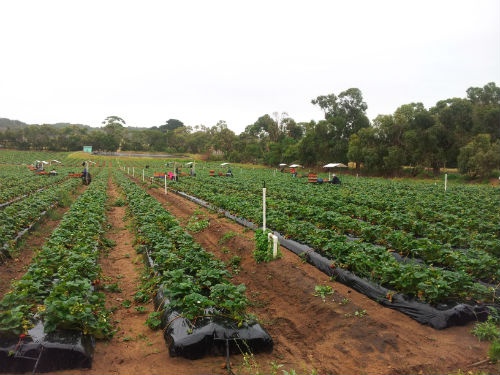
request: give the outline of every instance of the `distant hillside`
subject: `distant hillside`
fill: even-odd
[[[47,124],[49,125],[59,129],[62,128],[69,126],[74,126],[78,127],[87,128],[91,129],[91,127],[88,125],[79,124],[61,123],[58,123],[54,124]],[[95,129],[96,128],[92,128],[93,129]]]
[[[17,120],[12,120],[5,118],[0,118],[0,131],[2,131],[8,128],[14,130],[31,125]],[[69,126],[74,126],[86,128],[91,128],[90,126],[81,124],[59,123],[55,123],[57,124],[46,124],[54,127],[59,129],[62,128]],[[38,125],[40,124],[35,124]]]
[[[21,127],[26,127],[28,124],[25,123],[17,120],[12,120],[5,118],[0,118],[0,130],[4,130],[8,128],[12,129],[23,128]]]
[[[6,129],[17,130],[24,127],[32,125],[42,125],[40,124],[27,124],[21,121],[16,120],[12,120],[5,118],[0,118],[0,131],[5,131]],[[42,124],[44,125],[48,125],[58,129],[64,128],[70,126],[74,126],[83,128],[87,128],[89,131],[102,130],[103,126],[99,127],[92,127],[88,125],[81,124],[61,123],[57,123],[53,124]],[[142,127],[137,127],[127,126],[126,129],[132,131],[138,131],[149,130],[152,128]]]

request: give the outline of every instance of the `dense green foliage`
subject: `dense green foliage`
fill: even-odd
[[[362,171],[387,175],[395,175],[401,172],[403,166],[410,166],[415,176],[425,168],[432,168],[436,174],[442,168],[459,168],[462,173],[475,177],[486,177],[497,174],[500,169],[500,88],[492,82],[482,87],[472,87],[466,90],[467,98],[451,98],[438,101],[432,108],[426,109],[420,102],[403,104],[392,114],[379,114],[371,123],[365,114],[369,104],[364,102],[361,90],[350,88],[338,94],[321,95],[312,100],[312,104],[317,105],[324,111],[325,119],[318,122],[298,123],[285,113],[261,116],[253,124],[249,124],[241,134],[236,135],[223,120],[212,126],[185,126],[180,120],[170,119],[163,125],[148,124],[149,128],[125,127],[125,121],[118,116],[109,116],[103,122],[104,127],[96,129],[79,125],[56,126],[48,125],[20,125],[18,121],[0,119],[0,146],[25,150],[36,149],[67,151],[81,150],[84,145],[92,145],[95,151],[137,151],[204,154],[234,162],[248,162],[272,165],[283,163],[297,163],[309,166],[317,166],[332,162],[355,162]]]
[[[234,178],[210,177],[208,171],[217,167],[211,164],[197,168],[197,177],[183,177],[177,182],[170,182],[168,189],[177,189],[207,201],[215,206],[260,225],[262,218],[262,181],[266,180],[267,194],[267,227],[308,245],[332,259],[332,266],[342,267],[394,290],[431,303],[450,301],[496,301],[494,286],[500,281],[500,197],[496,188],[489,186],[466,186],[452,183],[444,191],[443,180],[434,183],[388,180],[342,176],[342,186],[328,184],[318,185],[308,183],[306,178],[294,178],[289,175],[266,169],[233,168]]]
[[[173,215],[164,209],[161,204],[144,190],[120,173],[115,173],[115,178],[124,191],[137,235],[138,251],[145,253],[152,261],[152,271],[156,277],[156,281],[161,290],[165,293],[165,298],[169,309],[179,312],[182,316],[193,322],[208,315],[214,316],[221,315],[229,317],[240,323],[247,322],[249,317],[246,312],[248,301],[245,295],[246,286],[242,284],[236,286],[230,282],[230,275],[226,268],[225,264],[203,249],[180,225]],[[153,327],[159,327],[158,313],[150,317],[148,324]]]
[[[95,290],[93,286],[94,281],[100,278],[101,269],[98,262],[104,230],[107,177],[104,173],[97,176],[87,190],[74,203],[34,259],[25,275],[20,280],[13,282],[12,289],[0,302],[0,332],[19,334],[26,334],[29,329],[39,322],[43,324],[45,332],[51,332],[58,329],[76,330],[100,338],[112,336],[113,332],[109,314],[104,305],[104,294]]]

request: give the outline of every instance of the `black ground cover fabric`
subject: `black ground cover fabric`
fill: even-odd
[[[170,309],[161,287],[155,299],[155,306],[163,309],[162,319],[162,327],[164,331],[164,338],[167,344],[171,356],[179,356],[190,359],[198,359],[208,355],[221,356],[231,354],[271,352],[273,348],[273,341],[270,335],[257,323],[244,323],[240,326],[236,321],[222,316],[213,311],[206,310],[206,316],[197,320],[194,324],[185,318],[177,311]]]
[[[359,277],[349,271],[339,268],[331,268],[332,261],[313,251],[307,246],[284,238],[276,233],[280,240],[280,244],[298,255],[304,254],[307,261],[326,274],[333,277],[337,281],[350,287],[376,301],[384,306],[401,312],[409,316],[422,324],[431,326],[436,329],[442,329],[454,326],[467,324],[473,321],[486,321],[490,310],[488,305],[478,305],[458,304],[452,307],[444,306],[444,309],[438,309],[428,304],[417,301],[402,294],[393,294],[391,299],[386,298],[390,291],[386,288]],[[493,306],[499,309],[500,306]]]
[[[44,373],[61,370],[85,368],[91,368],[95,344],[93,336],[83,334],[77,331],[59,331],[47,334],[43,333],[43,327],[40,321],[34,328],[28,331],[28,335],[23,336],[0,334],[0,373],[21,373],[25,372],[40,373]]]

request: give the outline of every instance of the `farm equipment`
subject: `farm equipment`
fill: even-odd
[[[36,160],[33,164],[28,166],[29,169],[37,174],[41,175],[45,175],[49,173],[44,169],[44,165],[49,164],[49,162]]]
[[[89,172],[85,172],[79,173],[70,172],[69,174],[68,172],[68,177],[73,178],[81,178],[84,185],[89,185],[91,181],[91,175]]]

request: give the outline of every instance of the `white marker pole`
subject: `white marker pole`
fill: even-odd
[[[266,229],[266,193],[265,180],[263,183],[263,225],[262,230],[265,231]]]

